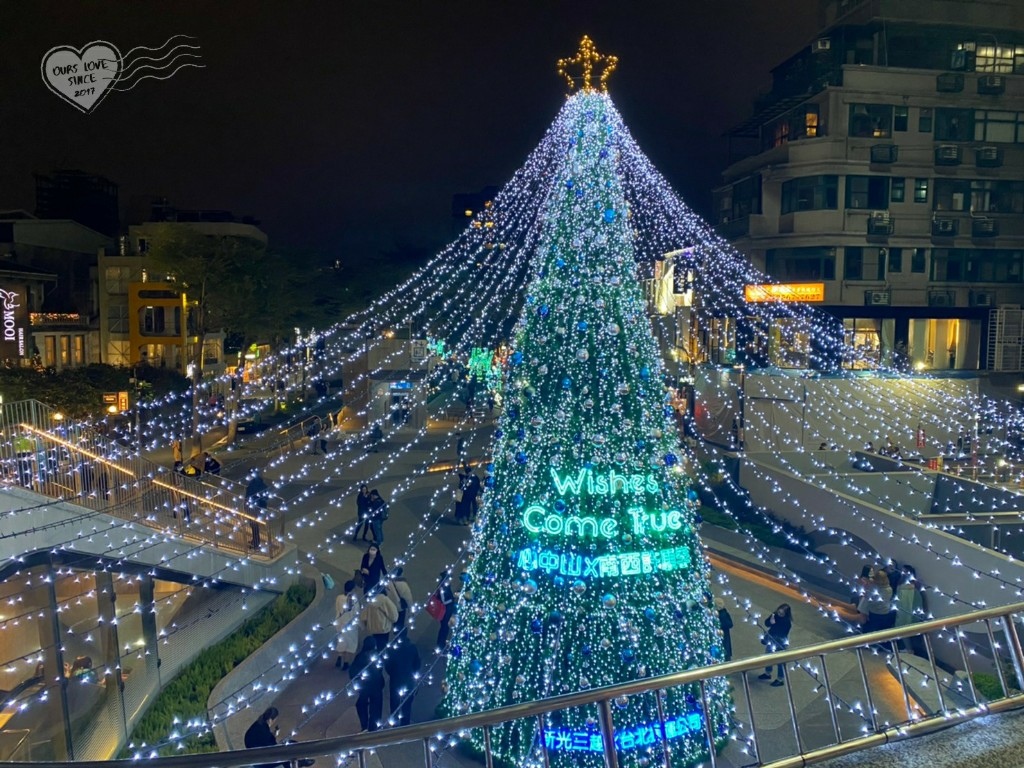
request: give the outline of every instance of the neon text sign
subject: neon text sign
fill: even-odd
[[[556,470],[551,468],[551,476],[558,495],[583,495],[614,496],[619,493],[629,495],[643,493],[655,494],[660,490],[657,478],[651,474],[621,474],[614,471],[595,473],[588,469],[582,469],[574,475],[560,476]]]
[[[547,550],[524,549],[519,552],[516,562],[518,568],[527,572],[536,571],[576,578],[610,578],[649,574],[659,571],[671,571],[690,567],[691,557],[689,548],[681,546],[652,552],[634,552],[589,556],[572,553],[558,553]]]
[[[663,723],[642,724],[615,731],[614,740],[616,748],[623,751],[651,746],[662,742],[681,738],[702,732],[703,720],[700,713],[695,712],[669,718]],[[545,745],[549,750],[566,752],[571,751],[603,752],[603,745],[601,733],[593,728],[582,729],[562,728],[544,728]]]

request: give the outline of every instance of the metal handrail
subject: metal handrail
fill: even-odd
[[[423,742],[449,734],[462,733],[481,728],[485,729],[511,721],[541,717],[552,712],[595,705],[610,717],[609,703],[620,697],[654,692],[763,668],[769,658],[772,665],[849,650],[995,619],[1004,619],[1009,640],[1008,644],[1018,676],[1024,673],[1024,654],[1012,619],[1013,614],[1024,613],[1024,602],[1001,607],[985,609],[950,618],[918,622],[904,627],[844,638],[760,656],[543,699],[460,716],[389,729],[280,745],[253,750],[233,750],[215,754],[178,755],[147,760],[145,765],[156,768],[228,768],[301,759],[305,757],[357,753],[412,742]],[[989,703],[948,711],[905,725],[889,728],[803,754],[770,763],[771,768],[794,768],[865,748],[938,729],[985,714],[1024,707],[1024,692]],[[138,768],[138,759],[75,762],[76,768]],[[66,762],[30,762],[32,768],[66,768]],[[614,744],[608,731],[608,718],[601,717],[605,745]],[[617,762],[606,760],[606,766]]]

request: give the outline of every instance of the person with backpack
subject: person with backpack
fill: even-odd
[[[379,545],[384,542],[383,523],[389,518],[389,505],[383,499],[377,489],[373,489],[370,493],[370,518],[371,528],[375,544]]]
[[[393,571],[391,580],[386,585],[387,595],[398,608],[398,617],[395,623],[396,632],[404,628],[408,607],[413,603],[411,588],[403,575],[403,567],[398,567]]]

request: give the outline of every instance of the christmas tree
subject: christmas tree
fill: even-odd
[[[631,224],[617,167],[617,116],[607,95],[591,86],[588,68],[582,89],[568,100],[555,123],[566,153],[543,206],[537,266],[519,322],[507,377],[507,403],[497,430],[483,513],[474,531],[455,628],[449,643],[446,708],[453,716],[713,664],[722,659],[720,630],[709,586],[709,568],[695,530],[695,503],[663,382],[662,366],[637,278]],[[615,703],[614,722],[620,765],[638,767],[663,758],[663,739],[671,750],[673,766],[691,765],[708,755],[708,720],[720,747],[730,728],[732,706],[727,683],[721,678],[710,681],[705,701],[697,687],[671,689],[662,699],[662,719],[653,693]],[[552,767],[602,766],[597,706],[567,711],[547,719],[542,730],[536,721],[521,721],[493,731],[491,752],[515,766],[534,764],[544,743]]]

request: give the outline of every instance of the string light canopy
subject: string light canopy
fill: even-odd
[[[570,93],[576,89],[587,93],[596,91],[607,92],[607,81],[618,65],[618,57],[610,54],[602,54],[598,52],[594,43],[588,36],[584,35],[580,43],[579,49],[575,55],[571,57],[559,59],[557,65],[559,75],[565,78],[569,88]],[[604,65],[598,77],[599,88],[593,85],[594,66],[600,64]],[[578,68],[578,75],[571,72],[572,68]]]

